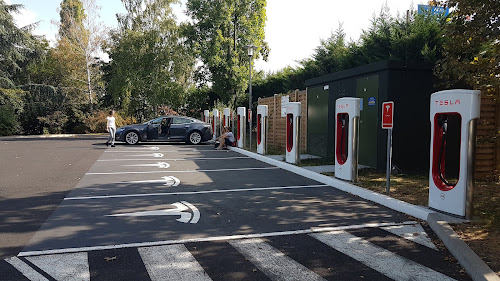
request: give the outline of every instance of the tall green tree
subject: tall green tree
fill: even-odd
[[[204,64],[197,72],[204,74],[206,80],[211,82],[214,91],[219,94],[222,102],[226,104],[232,104],[238,95],[242,95],[247,87],[248,68],[249,64],[246,46],[251,44],[257,46],[254,59],[261,57],[267,60],[269,49],[265,39],[264,29],[266,21],[266,0],[223,0],[219,1],[205,0],[187,0],[187,13],[193,20],[186,30],[194,51]]]
[[[116,107],[125,109],[129,114],[133,114],[139,119],[156,114],[158,106],[166,106],[176,108],[182,106],[188,88],[191,84],[191,80],[194,61],[192,54],[187,47],[172,12],[171,5],[178,1],[172,0],[122,0],[128,14],[119,16],[119,29],[113,32],[108,50],[111,60],[108,70],[108,89],[112,96],[111,102]]]
[[[13,76],[21,71],[20,64],[26,60],[31,49],[34,39],[29,30],[34,26],[29,26],[21,28],[17,27],[11,14],[18,13],[22,6],[17,4],[8,5],[2,0],[0,0],[0,88],[10,88],[14,87]]]
[[[65,83],[64,87],[76,100],[84,94],[90,106],[94,103],[96,83],[99,84],[99,72],[98,55],[101,50],[101,46],[104,42],[105,29],[103,25],[99,20],[98,10],[101,8],[96,5],[96,0],[62,0],[60,8],[59,35],[58,43],[53,53],[63,66],[65,79],[62,79]],[[97,78],[96,82],[93,78]]]
[[[492,92],[500,87],[500,1],[494,0],[450,0],[445,2],[447,6],[451,8],[452,12],[449,20],[445,26],[445,40],[444,50],[445,57],[436,65],[435,72],[445,87],[458,86],[472,87]]]

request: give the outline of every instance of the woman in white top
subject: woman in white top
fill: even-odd
[[[106,131],[109,132],[109,137],[106,143],[106,147],[107,146],[111,143],[111,147],[115,147],[114,143],[115,141],[116,126],[114,114],[116,113],[112,110],[110,112],[109,110],[109,115],[107,118],[107,120]]]

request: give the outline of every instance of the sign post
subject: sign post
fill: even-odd
[[[384,102],[382,105],[382,129],[388,129],[387,146],[387,155],[386,178],[386,192],[389,193],[390,191],[390,177],[391,171],[392,149],[392,132],[393,126],[394,106],[394,102],[390,101],[391,102]]]

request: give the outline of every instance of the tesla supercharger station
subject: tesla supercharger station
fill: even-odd
[[[216,139],[218,135],[219,119],[219,111],[216,109],[214,109],[213,112],[212,121],[213,139]]]
[[[268,110],[268,106],[266,105],[258,105],[257,108],[257,153],[262,154],[266,154],[267,152],[267,132]]]
[[[231,110],[228,108],[224,108],[223,111],[223,127],[228,127],[230,126]]]
[[[429,207],[438,211],[461,217],[470,218],[472,210],[472,195],[474,184],[475,162],[476,132],[477,119],[480,115],[480,91],[474,90],[446,90],[432,94],[430,108],[431,134],[430,157],[429,192]],[[446,169],[447,163],[455,161],[458,167]]]
[[[237,145],[239,148],[243,148],[245,143],[245,138],[246,118],[246,108],[244,107],[238,107],[237,110]]]
[[[296,164],[300,163],[300,126],[301,106],[301,102],[289,102],[286,107],[286,162]]]
[[[209,110],[204,110],[204,122],[208,124],[210,123]]]
[[[336,107],[335,116],[336,120],[335,141],[335,177],[341,179],[354,182],[357,182],[358,176],[358,165],[359,131],[360,107],[360,98],[353,98],[347,97],[345,98],[340,98],[336,100]]]

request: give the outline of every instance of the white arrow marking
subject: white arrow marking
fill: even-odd
[[[200,213],[198,209],[193,205],[185,201],[170,204],[176,207],[175,209],[169,209],[153,211],[145,211],[139,212],[125,213],[110,215],[105,215],[113,217],[124,216],[131,216],[135,217],[142,216],[166,216],[164,215],[181,216],[176,220],[183,223],[190,223],[194,224],[198,222],[200,217]],[[193,213],[187,212],[190,208]]]
[[[153,153],[151,154],[144,154],[136,155],[132,155],[130,156],[141,157],[154,157],[159,158],[164,157],[164,154],[160,153]]]
[[[159,163],[151,164],[145,164],[127,165],[123,165],[121,166],[138,167],[156,167],[165,169],[170,167],[170,165],[168,163],[164,162],[157,162]]]
[[[147,180],[137,181],[119,182],[116,183],[122,183],[126,184],[133,183],[164,183],[164,186],[177,186],[180,184],[180,180],[177,178],[173,176],[165,176],[161,178],[163,179],[157,180]]]
[[[158,147],[154,147],[154,146],[152,147],[138,147],[134,149],[138,149],[151,150],[157,150],[161,149]]]

